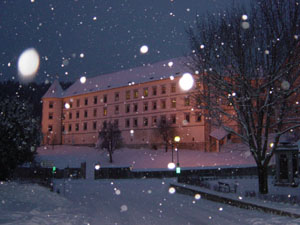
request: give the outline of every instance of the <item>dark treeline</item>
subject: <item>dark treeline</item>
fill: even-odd
[[[6,81],[4,82],[0,82],[0,99],[14,97],[16,97],[22,100],[26,100],[33,105],[33,109],[34,109],[33,113],[35,118],[41,118],[42,112],[42,101],[41,99],[48,89],[50,87],[51,83],[47,84],[43,83],[38,83],[32,82],[34,83],[23,84],[18,82],[12,81]],[[72,83],[68,82],[69,83],[61,83],[62,88],[65,89],[69,87]]]

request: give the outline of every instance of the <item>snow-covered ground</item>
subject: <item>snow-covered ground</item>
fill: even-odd
[[[24,225],[41,224],[58,224],[62,225],[66,224],[117,225],[154,225],[165,224],[180,225],[184,224],[188,225],[211,224],[253,224],[257,225],[262,224],[300,224],[300,219],[295,219],[267,214],[254,210],[246,210],[219,203],[208,201],[201,198],[198,200],[191,196],[169,193],[169,183],[176,181],[173,179],[134,179],[124,180],[56,180],[56,188],[60,188],[60,194],[55,193],[36,185],[28,184],[2,183],[0,186],[0,198],[1,202],[0,213],[1,217],[0,224],[20,224]]]

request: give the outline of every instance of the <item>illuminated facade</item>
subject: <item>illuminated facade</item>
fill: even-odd
[[[180,146],[183,148],[204,150],[208,151],[220,149],[218,148],[211,148],[211,138],[216,138],[207,123],[200,110],[194,108],[190,94],[196,86],[195,82],[191,90],[185,92],[179,85],[179,81],[182,75],[188,71],[183,64],[182,58],[179,58],[141,67],[115,73],[97,76],[97,77],[78,80],[64,92],[56,80],[43,97],[43,111],[42,122],[43,144],[52,144],[96,145],[98,139],[98,132],[110,121],[117,124],[122,133],[123,141],[125,146],[137,148],[140,147],[161,147],[162,140],[158,132],[157,125],[161,119],[169,119],[176,130],[176,134],[180,136]],[[222,142],[226,142],[227,134],[221,135]]]

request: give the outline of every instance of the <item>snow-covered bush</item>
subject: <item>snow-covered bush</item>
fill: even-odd
[[[25,101],[22,101],[16,98],[5,98],[0,100],[0,180],[4,180],[9,178],[12,174],[14,170],[18,165],[22,165],[24,163],[33,161],[36,153],[36,148],[39,144],[40,140],[40,128],[39,123],[37,119],[33,118],[32,113],[33,115],[32,105],[31,105]]]

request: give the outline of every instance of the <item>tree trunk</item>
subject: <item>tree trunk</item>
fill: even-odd
[[[109,162],[112,163],[113,162],[112,155],[112,151],[110,149],[109,154],[109,158],[110,158]]]
[[[267,194],[268,192],[268,167],[266,166],[260,166],[256,167],[258,168],[258,175],[259,189],[259,193],[262,194]]]
[[[165,143],[165,152],[169,151],[168,150],[168,143]]]

